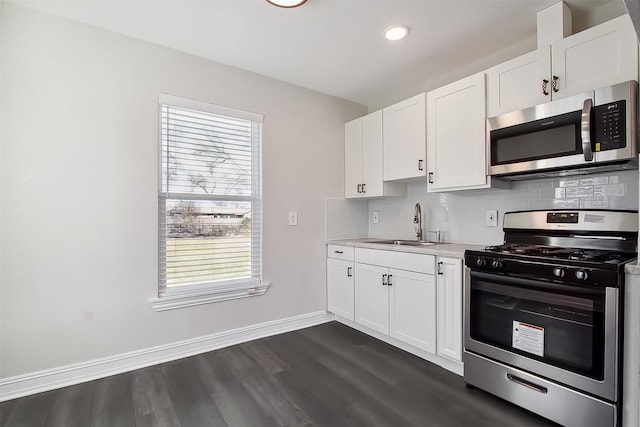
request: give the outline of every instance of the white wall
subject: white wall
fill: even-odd
[[[369,236],[385,238],[415,238],[413,219],[414,204],[421,202],[424,230],[441,230],[444,241],[485,245],[496,244],[503,242],[502,221],[503,214],[508,211],[536,209],[591,208],[620,209],[638,209],[638,170],[633,170],[583,176],[513,182],[510,190],[479,190],[444,193],[426,193],[426,183],[409,184],[407,197],[369,201]],[[486,209],[498,210],[498,227],[487,227],[485,221]],[[374,225],[371,220],[373,210],[379,212],[379,223]]]
[[[4,3],[1,7],[2,67],[1,242],[2,255],[0,325],[0,377],[4,378],[149,347],[325,309],[324,222],[325,197],[343,197],[343,123],[367,112],[365,107],[154,45]],[[265,114],[263,141],[264,183],[264,279],[273,285],[265,296],[155,313],[147,302],[157,292],[157,93],[161,92]],[[298,210],[299,227],[287,226],[287,211]]]

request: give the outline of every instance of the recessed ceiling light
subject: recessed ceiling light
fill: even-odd
[[[387,28],[384,33],[386,38],[393,41],[403,39],[409,32],[409,27],[402,25],[394,25]]]
[[[286,8],[292,8],[300,6],[305,3],[306,3],[307,0],[265,0],[269,3],[279,7]]]

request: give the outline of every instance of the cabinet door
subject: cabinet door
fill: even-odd
[[[389,269],[391,284],[389,285],[390,299],[390,335],[395,338],[431,353],[436,353],[436,286],[434,276],[420,273],[409,272],[403,270]]]
[[[485,127],[485,73],[479,73],[427,93],[427,129],[428,191],[440,191],[454,189],[480,188],[488,186],[486,158]]]
[[[383,275],[388,275],[388,269],[385,267],[356,263],[355,268],[355,322],[372,329],[385,334],[389,334],[389,305],[388,286],[383,284]]]
[[[438,355],[458,361],[462,361],[462,319],[463,301],[462,294],[463,290],[462,275],[462,260],[458,259],[446,258],[439,257],[438,262],[437,285],[437,311],[438,315],[437,324],[437,351]]]
[[[382,110],[380,110],[363,117],[362,128],[363,143],[362,148],[363,152],[362,157],[362,183],[364,184],[363,195],[365,197],[383,196],[383,133]]]
[[[423,93],[383,109],[383,135],[384,157],[384,181],[414,178],[425,176],[426,129],[425,104],[425,94]]]
[[[328,311],[352,321],[354,320],[354,273],[353,275],[354,266],[352,262],[329,258],[327,261],[327,285],[328,299],[327,301]]]
[[[558,91],[553,93],[554,99],[570,96],[595,89],[630,80],[638,80],[638,43],[634,29],[629,16],[625,15],[561,40],[552,45],[552,75],[557,77],[557,87]]]
[[[550,47],[545,47],[497,65],[487,70],[487,118],[537,105],[551,100],[551,87],[550,80],[551,58]],[[543,80],[547,80],[546,96],[543,90]]]
[[[344,133],[345,143],[345,198],[354,198],[363,196],[358,191],[358,187],[362,182],[362,163],[363,151],[362,140],[363,136],[362,125],[362,117],[346,123],[345,124],[345,135]]]

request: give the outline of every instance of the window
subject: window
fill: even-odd
[[[261,137],[262,115],[161,94],[160,102],[159,235],[159,296],[151,301],[156,310],[161,310],[262,294],[269,285],[261,283]]]

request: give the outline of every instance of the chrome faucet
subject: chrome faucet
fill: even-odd
[[[414,210],[414,217],[413,221],[415,226],[415,230],[417,238],[417,241],[422,241],[423,234],[422,229],[422,218],[421,207],[419,203],[416,203]]]

